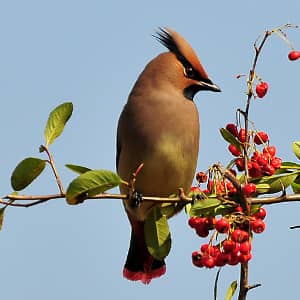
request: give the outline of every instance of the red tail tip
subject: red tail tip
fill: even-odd
[[[123,276],[127,279],[133,281],[139,281],[139,280],[144,284],[149,284],[153,278],[157,278],[165,274],[166,272],[166,266],[164,265],[158,269],[152,270],[149,272],[143,272],[139,271],[137,272],[131,271],[125,268],[124,268],[123,272]]]

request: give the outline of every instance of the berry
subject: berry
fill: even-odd
[[[191,228],[196,228],[197,224],[197,218],[199,217],[190,217],[188,223]]]
[[[250,221],[250,227],[253,232],[258,233],[262,233],[265,229],[265,224],[263,220],[259,219],[255,219],[255,220]]]
[[[238,137],[239,141],[242,143],[246,142],[246,130],[243,128],[241,128],[239,132]]]
[[[233,156],[237,156],[237,157],[241,155],[241,151],[235,146],[232,144],[231,143],[228,147],[228,149],[231,153]]]
[[[199,237],[203,237],[203,238],[208,236],[209,235],[209,231],[206,227],[202,227],[200,228],[196,228],[196,232]]]
[[[204,266],[208,268],[212,268],[216,265],[216,261],[215,258],[209,255],[203,255],[201,258],[201,262],[203,265]]]
[[[201,189],[197,186],[192,186],[190,189],[191,192],[196,193],[201,193]]]
[[[269,156],[274,157],[276,153],[276,147],[274,146],[267,146],[269,147],[265,147],[263,150],[263,153],[267,155],[271,155]]]
[[[239,249],[240,253],[242,254],[246,254],[250,253],[252,246],[251,247],[251,243],[250,241],[246,241],[242,243],[241,242]]]
[[[248,232],[247,232],[243,230],[237,229],[236,229],[232,232],[231,237],[231,238],[234,242],[241,243],[242,243],[248,240],[249,239],[249,235]]]
[[[277,157],[273,157],[271,160],[271,166],[273,166],[275,170],[281,167],[282,161],[282,159]]]
[[[226,253],[220,253],[216,258],[216,266],[221,267],[227,264],[228,264],[228,263],[230,259],[230,255]]]
[[[223,249],[224,253],[229,253],[234,252],[234,249],[235,251],[237,245],[236,242],[232,241],[234,240],[228,239],[226,240],[224,240],[222,244]]]
[[[247,196],[245,197],[249,197],[252,194],[256,192],[256,185],[253,183],[248,183],[244,185],[243,189],[244,193]]]
[[[256,178],[261,176],[262,174],[262,170],[260,165],[256,162],[252,162],[252,165],[250,169],[248,165],[249,175],[252,177]]]
[[[293,61],[298,59],[299,57],[300,59],[300,51],[292,50],[288,55],[289,60]]]
[[[204,172],[198,172],[196,175],[196,179],[199,183],[203,183],[206,182],[208,177],[207,176]]]
[[[275,171],[275,168],[271,165],[267,164],[269,165],[264,166],[262,169],[263,174],[269,176],[270,176],[274,175]]]
[[[269,162],[267,155],[263,154],[262,154],[258,156],[256,160],[256,161],[260,166],[264,166],[268,164]]]
[[[262,131],[258,132],[257,132],[254,138],[254,140],[255,144],[259,145],[265,143],[269,140],[269,138],[267,134],[268,133],[266,133]]]
[[[255,219],[259,219],[263,220],[266,216],[266,210],[262,207],[260,207],[258,211],[252,215]]]
[[[197,251],[194,251],[192,254],[192,262],[195,266],[199,267],[203,267],[203,265],[201,259],[201,253]]]
[[[229,219],[223,218],[222,218],[218,220],[215,225],[216,230],[220,233],[226,233],[228,232],[230,228],[230,224],[228,220]]]
[[[231,123],[230,123],[226,125],[226,129],[233,135],[236,137],[238,136],[238,132],[237,127],[235,124]]]
[[[244,171],[245,169],[245,163],[244,158],[237,158],[235,161],[236,166],[239,171]]]
[[[268,83],[266,82],[260,82],[256,87],[256,93],[259,98],[263,98],[266,94],[268,90]]]
[[[234,253],[231,253],[229,257],[229,259],[228,264],[231,265],[236,265],[240,262],[239,257],[239,255]]]
[[[213,246],[209,244],[203,244],[200,248],[200,249],[203,254],[207,254],[213,256],[214,256],[214,252],[215,252],[214,246]]]
[[[245,263],[249,261],[252,257],[252,254],[250,253],[246,253],[248,254],[240,254],[239,257],[239,262],[241,263]]]

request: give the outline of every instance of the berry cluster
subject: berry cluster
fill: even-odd
[[[230,123],[225,127],[235,138],[240,145],[247,143],[247,145],[252,145],[248,148],[251,152],[247,161],[247,165],[250,177],[257,178],[263,176],[269,176],[274,175],[275,171],[281,167],[282,161],[280,157],[276,157],[276,146],[268,146],[269,138],[267,133],[262,131],[256,132],[250,131],[246,134],[245,128],[241,128],[238,132],[237,125]],[[236,157],[235,162],[238,171],[245,171],[245,161],[244,156],[241,149],[237,148],[234,144],[229,144],[228,149],[232,155]],[[262,145],[263,147],[262,151],[259,151],[258,146]],[[252,137],[253,142],[249,141]]]
[[[258,211],[247,218],[243,213],[242,207],[238,206],[233,214],[227,217],[222,217],[218,220],[214,217],[191,217],[188,222],[190,226],[195,229],[197,234],[201,237],[206,237],[209,235],[209,231],[213,230],[214,233],[209,243],[202,244],[200,250],[192,252],[192,263],[198,267],[203,267],[212,268],[216,266],[221,267],[227,265],[236,265],[239,263],[247,263],[252,257],[251,250],[252,246],[251,241],[251,232],[260,233],[264,231],[265,227],[264,219],[266,215],[265,209],[261,207]],[[219,235],[225,233],[225,237],[222,241],[215,245],[211,244],[215,234]]]

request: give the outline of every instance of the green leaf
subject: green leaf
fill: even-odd
[[[3,223],[5,208],[6,210],[6,206],[2,207],[0,209],[0,231],[2,228]]]
[[[291,185],[295,180],[299,174],[299,171],[295,171],[295,172],[276,175],[270,176],[261,177],[257,183],[257,190],[259,187],[259,193],[268,193],[268,194],[272,193],[276,193],[281,191]],[[269,187],[266,186],[269,185]]]
[[[297,158],[300,159],[300,141],[295,141],[297,142],[293,142],[292,147],[292,149]]]
[[[86,198],[94,196],[107,190],[117,186],[122,182],[120,177],[115,173],[111,171],[107,170],[90,170],[79,176],[72,181],[69,185],[67,189],[66,196],[67,203],[72,205],[80,203]]]
[[[232,282],[229,287],[226,294],[225,300],[231,300],[237,288],[237,282],[236,280]]]
[[[190,216],[210,215],[215,215],[215,208],[218,207],[221,203],[222,202],[215,197],[208,197],[207,199],[201,200],[196,201],[192,206],[189,212]]]
[[[291,169],[300,170],[300,164],[299,164],[292,162],[282,162],[280,169]]]
[[[30,157],[21,161],[16,167],[13,172],[11,176],[11,185],[14,190],[17,191],[23,190],[26,187],[33,182],[33,180],[37,178],[41,173],[44,170],[46,163],[45,161],[38,158]]]
[[[70,164],[66,164],[65,166],[69,169],[75,172],[75,173],[82,174],[87,173],[85,172],[92,170],[88,168],[83,166],[76,165]]]
[[[297,176],[297,177],[291,185],[292,188],[294,193],[300,193],[300,176]]]
[[[149,252],[153,257],[159,260],[163,260],[169,253],[171,248],[171,238],[168,224],[166,216],[163,215],[159,207],[154,207],[147,217],[145,221],[144,229],[145,237],[146,244]]]
[[[73,105],[71,102],[67,102],[58,106],[50,113],[44,132],[44,137],[46,142],[46,146],[47,146],[53,143],[56,138],[63,132],[64,128],[65,125],[71,116],[72,114],[73,109]]]
[[[242,146],[241,144],[236,138],[233,134],[226,129],[225,128],[221,128],[220,131],[221,134],[225,141],[226,141],[231,144],[232,144],[238,149],[241,151],[242,151]]]

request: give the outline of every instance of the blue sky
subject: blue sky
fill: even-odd
[[[43,142],[44,125],[51,110],[62,102],[73,101],[74,113],[63,134],[51,148],[65,187],[75,175],[63,166],[68,163],[115,170],[115,140],[117,120],[129,92],[137,77],[147,62],[165,49],[150,36],[158,26],[169,26],[181,33],[193,46],[213,81],[221,87],[222,93],[199,93],[195,100],[200,111],[201,123],[201,141],[198,169],[203,170],[216,161],[226,162],[231,158],[218,132],[219,128],[234,120],[236,107],[244,107],[246,85],[243,79],[237,80],[235,75],[248,72],[253,56],[252,43],[261,31],[287,23],[300,24],[300,3],[296,0],[278,3],[267,1],[198,1],[69,1],[64,0],[40,1],[0,1],[0,93],[1,121],[0,194],[5,195],[11,191],[9,180],[11,172],[19,161],[28,156],[39,156],[38,148]],[[189,297],[196,299],[212,299],[215,270],[196,269],[191,264],[190,254],[202,243],[188,227],[184,212],[170,221],[173,237],[173,248],[167,260],[167,275],[146,286],[122,279],[122,268],[127,253],[130,233],[128,222],[120,202],[115,200],[91,201],[72,208],[62,200],[54,200],[48,203],[28,209],[12,208],[7,210],[3,229],[0,234],[1,272],[1,295],[3,299],[118,299],[152,299],[163,295],[173,300]],[[254,257],[250,264],[250,282],[264,285],[249,294],[248,299],[294,299],[298,292],[299,261],[296,254],[300,251],[299,232],[288,227],[300,223],[298,204],[268,206],[267,229],[265,233],[254,238]],[[274,35],[266,46],[257,71],[271,86],[264,100],[255,102],[251,109],[250,117],[259,129],[268,131],[272,143],[278,147],[278,155],[285,160],[292,160],[291,141],[300,140],[299,121],[299,61],[291,63],[287,60],[288,46]],[[48,169],[34,184],[25,190],[26,194],[57,193],[55,181]],[[220,275],[220,299],[224,298],[226,287],[239,276],[239,267],[226,267]],[[296,48],[300,49],[300,29],[287,32]]]

